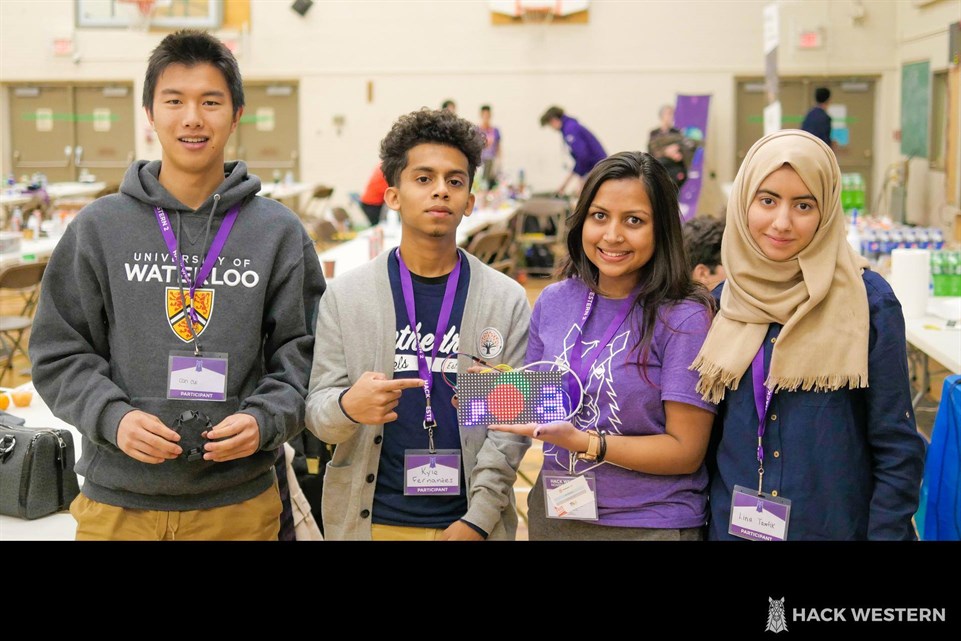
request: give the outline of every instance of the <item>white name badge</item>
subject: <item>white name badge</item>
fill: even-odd
[[[461,456],[459,450],[438,450],[432,453],[427,450],[407,450],[405,454],[405,475],[404,494],[410,496],[451,495],[460,495],[460,466]]]
[[[173,399],[199,401],[225,401],[228,369],[228,355],[224,353],[205,353],[199,356],[191,352],[171,352],[168,361],[168,374],[167,399]]]
[[[576,476],[559,473],[543,472],[542,476],[545,494],[546,514],[548,518],[584,520],[598,520],[595,477],[592,472]]]
[[[736,485],[733,490],[729,528],[729,534],[749,540],[774,541],[783,541],[787,539],[787,535],[790,515],[791,501],[780,496],[776,497],[766,493],[759,494],[756,490]]]

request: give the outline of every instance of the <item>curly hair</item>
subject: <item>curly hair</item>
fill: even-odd
[[[712,218],[693,218],[685,223],[682,228],[685,250],[688,260],[689,268],[693,271],[699,263],[709,268],[712,274],[721,262],[720,254],[722,237],[725,227],[725,220]]]
[[[469,181],[472,185],[475,172],[481,161],[481,153],[485,145],[486,139],[484,133],[472,123],[445,110],[422,109],[399,117],[381,143],[380,152],[383,172],[389,185],[393,187],[399,183],[401,174],[408,162],[408,151],[417,145],[431,143],[454,147],[464,154],[468,162]]]

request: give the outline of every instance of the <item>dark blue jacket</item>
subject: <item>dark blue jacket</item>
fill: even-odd
[[[598,139],[575,119],[568,116],[561,116],[562,123],[561,132],[575,162],[573,172],[580,176],[586,176],[597,163],[606,158],[607,154]]]
[[[801,129],[817,137],[830,147],[831,144],[831,137],[832,121],[831,117],[824,109],[819,106],[814,106],[806,115],[802,122]]]
[[[905,327],[900,305],[886,281],[874,272],[865,271],[863,276],[868,298],[870,319],[868,388],[818,393],[801,391],[776,393],[772,399],[764,442],[764,490],[792,501],[788,532],[788,540],[912,540],[916,538],[911,519],[916,510],[924,462],[924,442],[916,429],[907,369]],[[729,389],[718,410],[708,463],[711,474],[709,539],[735,539],[728,532],[733,485],[757,488],[758,464],[756,457],[758,420],[750,367],[734,392]],[[765,341],[765,369],[769,366],[773,346],[782,326],[771,323]],[[719,300],[723,284],[713,292]],[[826,346],[811,345],[811,349],[822,349]]]

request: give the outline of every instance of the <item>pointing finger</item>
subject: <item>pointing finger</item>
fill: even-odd
[[[412,388],[423,387],[425,382],[419,378],[406,378],[404,379],[392,379],[383,383],[383,389],[390,390],[400,390]]]

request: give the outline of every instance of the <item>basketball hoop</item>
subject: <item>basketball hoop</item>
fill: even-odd
[[[130,29],[147,31],[149,28],[157,6],[156,0],[116,0],[117,4],[125,8],[125,12],[129,20]]]
[[[556,11],[551,7],[543,6],[522,6],[520,10],[519,16],[522,22],[526,25],[530,25],[545,26],[553,21]]]

